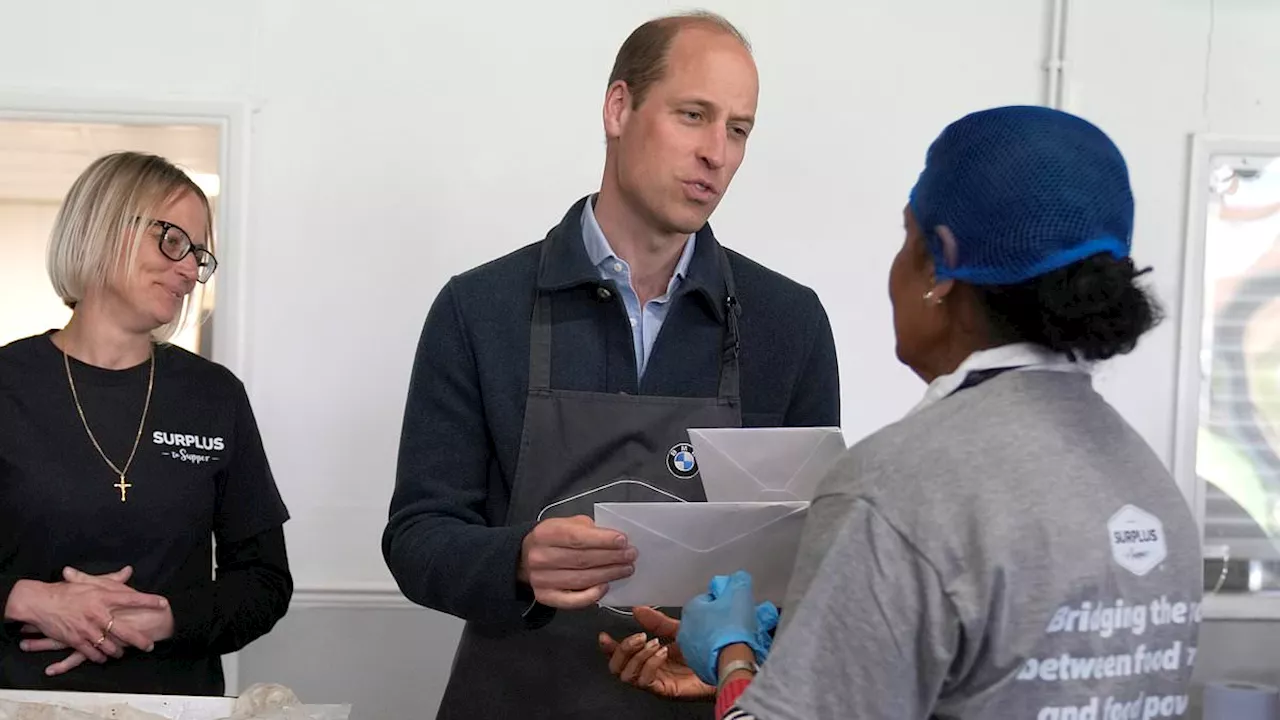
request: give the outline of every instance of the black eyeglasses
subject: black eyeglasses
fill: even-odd
[[[197,280],[202,284],[208,281],[216,269],[217,262],[213,254],[203,247],[195,244],[184,230],[175,224],[160,220],[153,220],[152,224],[158,226],[161,230],[158,240],[160,250],[167,257],[176,262],[181,261],[190,254],[194,254],[198,265]]]

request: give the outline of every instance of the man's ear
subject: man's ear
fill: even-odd
[[[632,96],[625,81],[619,80],[611,84],[607,90],[603,108],[603,121],[606,138],[611,140],[620,137],[631,112]]]

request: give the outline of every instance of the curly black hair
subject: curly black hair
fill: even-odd
[[[1156,299],[1135,280],[1151,269],[1136,270],[1133,261],[1101,253],[1024,282],[1012,285],[974,287],[985,308],[996,340],[1000,342],[1033,342],[1068,355],[1074,360],[1104,360],[1133,351],[1140,337],[1163,320],[1163,311]]]

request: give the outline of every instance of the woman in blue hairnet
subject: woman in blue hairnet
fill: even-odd
[[[602,642],[615,673],[654,692],[684,696],[718,694],[718,717],[777,720],[844,717],[865,720],[1020,718],[1043,720],[1182,717],[1188,709],[1187,690],[1196,648],[1202,584],[1200,543],[1196,524],[1170,473],[1134,429],[1091,387],[1092,365],[1130,351],[1159,320],[1158,305],[1136,281],[1141,273],[1129,258],[1134,209],[1125,161],[1107,135],[1078,117],[1045,108],[1005,107],[971,114],[950,125],[934,143],[904,213],[905,240],[888,273],[898,357],[929,385],[922,401],[903,419],[855,445],[834,467],[814,498],[775,642],[770,639],[767,609],[755,605],[746,573],[720,578],[684,608],[681,623],[646,609],[636,613],[649,634],[678,638],[675,646]]]

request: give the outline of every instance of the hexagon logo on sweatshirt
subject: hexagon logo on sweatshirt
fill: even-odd
[[[1111,517],[1108,523],[1108,530],[1113,557],[1116,563],[1137,576],[1145,576],[1165,560],[1168,551],[1162,522],[1158,517],[1133,505],[1125,505]]]

